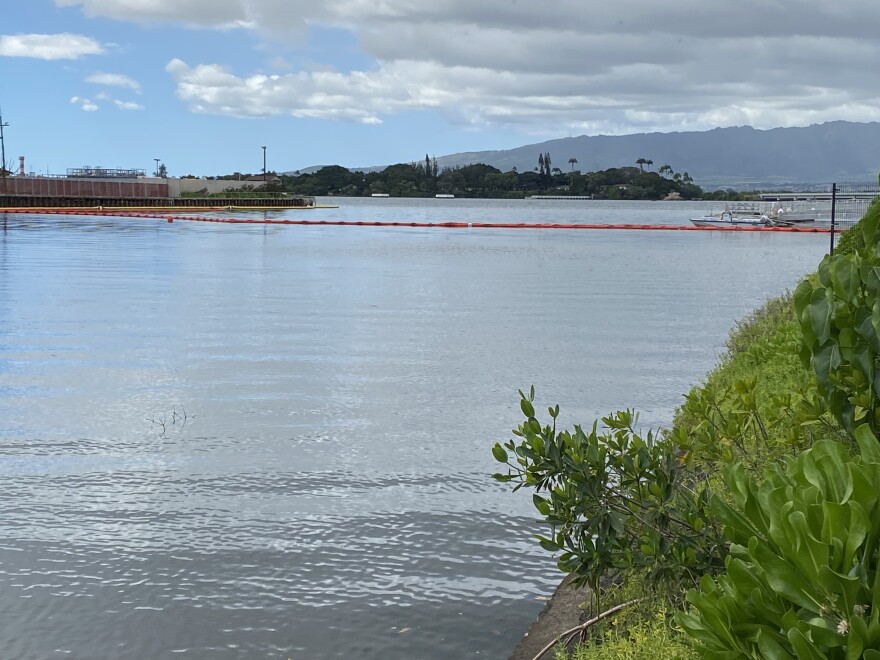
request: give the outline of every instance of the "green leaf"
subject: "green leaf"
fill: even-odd
[[[807,639],[800,630],[793,628],[787,632],[788,638],[795,650],[798,660],[827,660],[827,656],[819,651],[811,641]]]
[[[548,501],[544,498],[534,493],[533,498],[533,503],[535,507],[542,515],[547,516],[551,515],[551,507]]]
[[[871,322],[875,335],[880,336],[880,297],[874,303],[871,309]]]
[[[841,360],[839,347],[835,344],[829,344],[814,354],[812,361],[813,367],[820,385],[826,388],[830,387],[830,379],[831,373],[839,367]]]
[[[816,338],[818,345],[821,346],[827,342],[830,336],[832,309],[827,296],[826,289],[817,289],[813,291],[809,305],[807,309],[810,321],[810,325]]]
[[[867,423],[857,427],[854,433],[855,438],[859,446],[862,458],[866,463],[873,464],[880,464],[880,444]]]
[[[866,341],[873,351],[877,352],[880,351],[880,340],[874,326],[872,309],[861,305],[857,310],[853,326],[858,334]]]
[[[861,585],[859,577],[855,576],[849,576],[833,571],[827,566],[822,566],[819,571],[819,585],[830,594],[839,595],[843,597],[842,607],[845,612],[851,612],[856,602]]]
[[[772,589],[793,603],[817,615],[822,608],[814,592],[814,585],[790,562],[780,557],[766,545],[759,542],[757,538],[752,538],[749,544],[749,553],[764,572],[765,578]]]
[[[762,658],[766,658],[770,660],[794,660],[795,656],[791,655],[778,641],[765,630],[759,630],[757,637],[757,645]]]
[[[858,660],[863,657],[863,652],[868,632],[867,626],[861,618],[857,616],[853,616],[848,621],[849,629],[846,646],[846,660]]]
[[[507,463],[509,459],[509,456],[507,452],[500,444],[501,443],[496,443],[493,448],[492,451],[494,458],[499,462],[503,463]]]
[[[836,257],[827,254],[818,265],[816,273],[821,285],[826,288],[830,288],[832,285],[830,270],[831,272],[831,263]]]
[[[791,528],[796,534],[796,550],[794,556],[795,560],[807,577],[813,578],[819,574],[821,568],[826,566],[828,562],[828,546],[814,537],[809,528],[806,517],[802,511],[794,511],[788,517],[788,522]]]
[[[858,291],[860,280],[858,269],[855,264],[855,259],[847,257],[834,258],[831,264],[831,278],[835,295],[847,301],[851,301],[854,298]]]

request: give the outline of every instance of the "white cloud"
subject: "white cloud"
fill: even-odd
[[[377,123],[387,114],[428,108],[441,112],[451,121],[478,126],[492,124],[557,134],[576,129],[607,133],[695,129],[745,123],[764,128],[838,119],[877,120],[880,104],[880,43],[874,34],[880,21],[880,4],[874,0],[743,0],[736,2],[618,0],[597,10],[581,0],[557,0],[552,7],[524,0],[325,0],[192,0],[56,0],[56,4],[81,7],[87,15],[139,21],[163,21],[209,28],[253,30],[259,36],[320,26],[348,30],[375,64],[360,71],[339,72],[318,67],[276,75],[232,70],[235,60],[189,64],[173,59],[166,68],[177,84],[177,94],[194,112],[243,116],[285,115]],[[271,52],[272,38],[263,47]]]
[[[138,82],[127,76],[120,74],[97,72],[86,77],[86,82],[96,84],[128,88],[138,92],[141,90],[141,86]]]
[[[227,28],[238,27],[254,27],[257,20],[271,21],[271,17],[265,15],[261,9],[277,4],[279,20],[290,15],[284,2],[279,3],[272,0],[258,0],[254,3],[247,0],[164,0],[54,0],[57,6],[79,6],[87,16],[101,17],[140,22],[173,22],[194,26]]]
[[[15,57],[25,57],[48,60],[77,59],[83,56],[104,53],[104,47],[98,42],[86,36],[64,33],[60,34],[34,34],[0,35],[0,56]]]
[[[96,111],[100,109],[98,105],[97,105],[89,99],[75,96],[70,99],[70,103],[81,106],[80,107],[83,111],[92,112]]]
[[[131,102],[118,100],[113,99],[113,103],[121,110],[140,110],[144,109],[144,106],[135,102]]]

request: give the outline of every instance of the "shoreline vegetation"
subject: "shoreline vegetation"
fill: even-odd
[[[515,439],[494,445],[493,456],[507,468],[494,479],[533,491],[533,504],[547,525],[537,541],[554,556],[567,584],[588,588],[579,621],[594,620],[536,657],[583,660],[764,657],[880,659],[880,386],[880,197],[827,258],[791,292],[771,300],[733,327],[720,363],[686,397],[668,430],[642,433],[633,410],[618,411],[587,428],[557,431],[558,405],[543,415],[535,410],[535,391],[520,392],[524,421],[513,433]]]
[[[352,197],[388,196],[395,197],[431,197],[442,195],[470,198],[519,199],[543,195],[582,197],[610,200],[659,200],[663,199],[741,201],[755,196],[729,189],[707,192],[697,185],[687,172],[675,172],[671,166],[663,165],[653,172],[653,161],[641,158],[636,161],[638,167],[617,167],[595,172],[582,172],[576,169],[577,159],[568,159],[568,172],[552,165],[551,154],[540,154],[535,170],[519,172],[515,168],[506,173],[484,163],[440,169],[436,161],[427,156],[423,162],[392,165],[380,171],[362,172],[335,165],[324,167],[313,173],[271,174],[272,178],[265,186],[255,183],[255,188],[267,192],[282,192],[317,197],[347,196]],[[231,180],[249,178],[246,174],[236,173],[215,178]]]

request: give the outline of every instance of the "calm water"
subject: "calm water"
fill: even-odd
[[[646,426],[666,425],[683,394],[716,364],[731,324],[767,298],[794,286],[828,249],[825,236],[743,233],[251,226],[122,219],[0,215],[0,646],[3,657],[137,657],[430,658],[507,656],[560,578],[551,560],[530,538],[537,530],[528,493],[512,494],[487,476],[497,470],[489,449],[520,421],[516,389],[536,385],[540,404],[560,403],[565,423],[586,423],[619,407],[637,407]],[[347,220],[685,223],[710,208],[705,204],[365,199],[336,201],[341,208],[289,213],[294,217]]]

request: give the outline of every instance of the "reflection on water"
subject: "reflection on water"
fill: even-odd
[[[535,383],[541,403],[561,403],[564,423],[587,422],[618,407],[636,407],[647,426],[667,424],[683,393],[715,364],[730,325],[767,297],[792,287],[820,258],[828,241],[820,236],[662,232],[483,230],[216,225],[146,220],[9,215],[0,234],[0,564],[1,644],[8,657],[159,657],[177,653],[197,657],[506,657],[559,579],[552,562],[530,538],[537,530],[529,499],[493,483],[490,447],[519,422],[516,390]],[[345,200],[340,208],[311,211],[308,217],[346,220],[677,223],[704,209],[698,205],[394,200]]]

